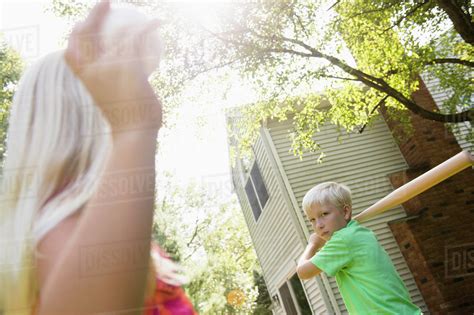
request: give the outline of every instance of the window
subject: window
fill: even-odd
[[[282,302],[287,315],[298,315],[297,311],[296,306],[292,298],[290,290],[287,283],[284,283],[280,288],[279,290]]]
[[[312,314],[310,306],[308,302],[302,285],[300,280],[295,273],[291,278],[280,287],[279,291],[283,305],[287,315],[308,315]]]
[[[306,297],[306,295],[301,282],[296,273],[289,281],[293,292],[301,313],[302,314],[306,315],[307,314],[311,314],[311,309]]]
[[[257,221],[259,217],[269,198],[268,192],[264,183],[263,179],[256,161],[255,161],[250,172],[250,175],[245,186],[245,190],[250,204],[256,221]]]

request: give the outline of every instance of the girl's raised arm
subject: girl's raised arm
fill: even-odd
[[[60,251],[50,252],[50,266],[38,266],[48,271],[40,291],[40,303],[37,314],[87,314],[103,312],[126,314],[140,314],[143,303],[150,252],[150,244],[154,205],[156,139],[162,116],[161,105],[147,79],[139,46],[125,57],[116,51],[104,50],[100,36],[101,25],[109,11],[109,3],[98,3],[91,12],[85,21],[77,25],[70,37],[65,57],[69,66],[86,87],[110,124],[112,134],[99,136],[112,136],[113,147],[104,173],[100,179],[99,190],[83,208],[72,235],[64,242],[60,230],[54,230],[40,243],[39,248],[61,248]],[[133,43],[133,38],[145,34],[157,26],[155,22],[148,22],[124,35]]]

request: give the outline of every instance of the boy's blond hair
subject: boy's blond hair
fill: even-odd
[[[325,182],[315,186],[307,192],[303,199],[302,206],[304,211],[307,212],[310,207],[315,204],[322,205],[326,205],[330,204],[341,210],[346,206],[346,205],[352,207],[351,192],[349,188],[345,185],[334,182]]]

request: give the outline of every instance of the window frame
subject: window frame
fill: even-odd
[[[260,168],[257,160],[254,155],[252,161],[251,166],[249,170],[245,173],[242,164],[242,162],[239,158],[239,164],[240,164],[242,180],[243,186],[247,199],[252,210],[253,215],[255,224],[257,223],[267,204],[270,199],[270,195],[266,184]],[[266,199],[264,204],[262,206],[262,201],[258,191],[256,187],[254,179],[251,175],[254,168],[256,168],[261,179],[261,181],[266,193]],[[250,183],[257,201],[258,206],[259,208],[258,215],[256,215],[256,211],[252,206],[249,196],[247,192],[247,185]]]
[[[303,290],[306,301],[309,307],[310,312],[312,313],[313,312],[311,304],[304,286],[302,281],[298,277],[296,273],[294,273],[288,277],[278,288],[277,290],[278,294],[278,297],[280,301],[280,305],[286,313],[288,313],[287,309],[286,309],[283,301],[284,301],[280,291],[285,284],[288,288],[290,293],[291,301],[292,302],[295,309],[296,309],[297,315],[303,315],[302,309],[298,301],[292,284],[291,283],[291,279],[296,276],[298,281],[299,281]]]

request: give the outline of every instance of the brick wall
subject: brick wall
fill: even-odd
[[[468,168],[416,197],[403,205],[409,218],[401,222],[393,222],[389,224],[429,309],[431,314],[474,314],[474,170]],[[394,188],[398,187],[458,153],[462,151],[452,134],[441,123],[431,122],[412,114],[413,134],[399,143],[399,147],[409,166],[407,171],[391,175],[390,179]],[[419,90],[411,96],[414,100],[431,111],[437,107],[422,81]],[[397,123],[386,119],[392,131],[396,130]],[[382,114],[387,118],[387,113],[382,110]]]

